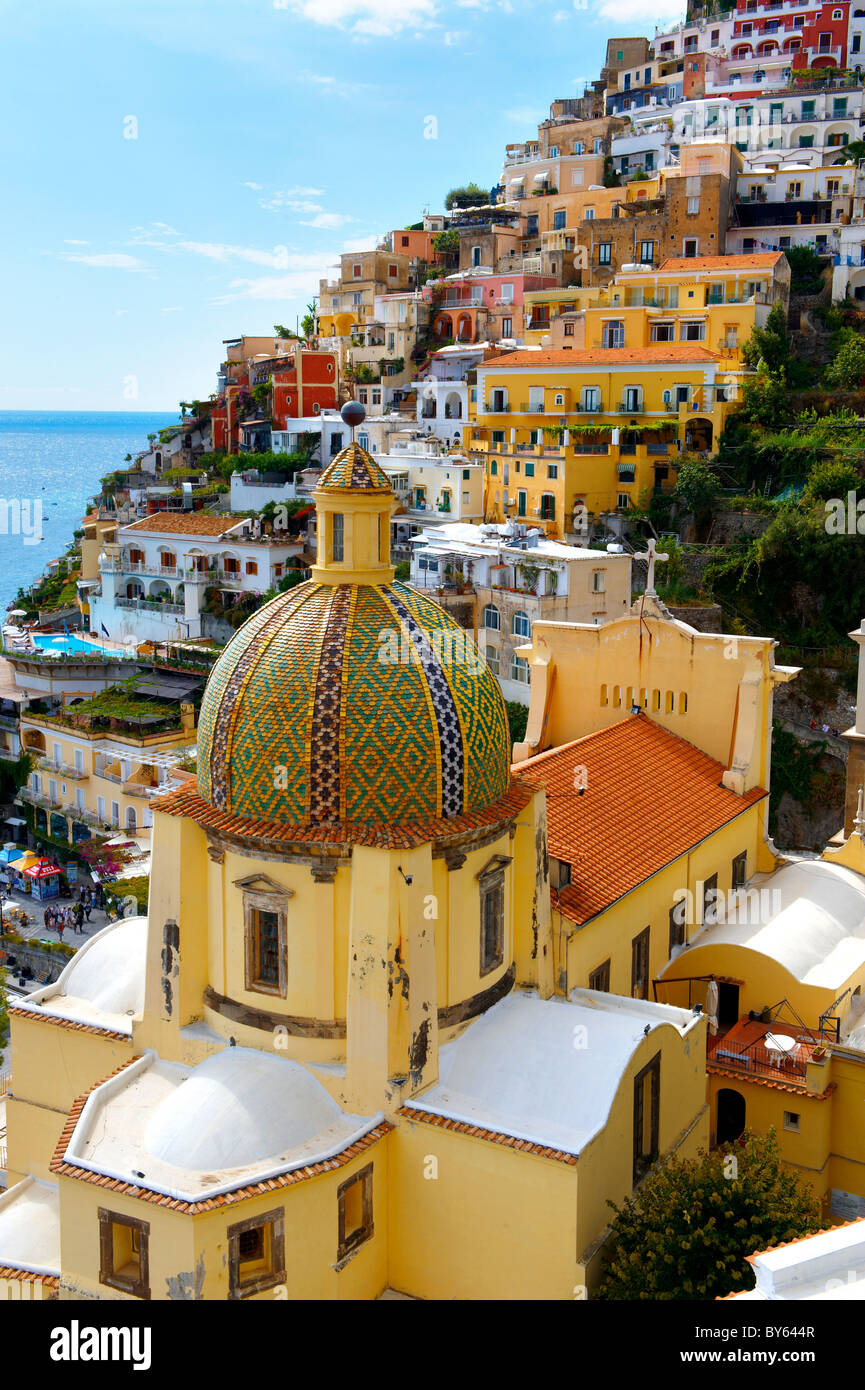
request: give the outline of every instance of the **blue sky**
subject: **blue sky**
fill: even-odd
[[[32,5],[0,0],[3,65],[0,135],[4,195],[0,237],[5,274],[0,409],[161,410],[212,391],[223,338],[270,331],[276,320],[292,326],[323,275],[333,278],[340,251],[372,245],[379,236],[441,207],[447,188],[471,179],[490,187],[498,177],[505,142],[529,137],[552,99],[576,94],[598,73],[608,35],[655,31],[638,0],[604,0],[580,9],[570,0],[132,0],[42,0]],[[429,116],[437,118],[437,139],[423,138]],[[666,13],[677,19],[684,7],[674,1]]]

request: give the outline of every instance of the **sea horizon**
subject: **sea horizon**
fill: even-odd
[[[13,605],[20,587],[28,588],[37,581],[49,562],[64,555],[105,474],[122,467],[127,453],[135,454],[147,444],[147,435],[180,422],[178,407],[162,411],[136,411],[0,409],[0,502],[5,504],[0,511],[0,615]]]

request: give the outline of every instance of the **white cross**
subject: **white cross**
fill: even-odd
[[[657,541],[651,537],[647,542],[647,553],[641,554],[634,553],[634,559],[644,560],[648,561],[648,573],[645,594],[656,596],[654,585],[655,562],[667,562],[670,555],[656,552]]]

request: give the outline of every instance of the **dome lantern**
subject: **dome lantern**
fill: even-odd
[[[390,562],[390,517],[396,501],[389,479],[371,455],[353,440],[351,444],[334,458],[322,474],[314,495],[317,514],[317,561],[310,574],[314,582],[325,584],[390,584],[394,578],[394,569]],[[341,413],[345,422],[354,430],[365,418],[363,406],[353,400],[344,406]]]

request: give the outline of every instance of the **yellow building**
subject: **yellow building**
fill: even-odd
[[[464,433],[464,446],[487,459],[486,519],[493,522],[523,515],[537,516],[548,535],[557,537],[584,530],[584,517],[636,505],[656,488],[671,489],[675,483],[674,465],[681,449],[712,449],[733,406],[737,380],[720,355],[699,342],[669,342],[636,349],[613,347],[601,349],[522,350],[478,364],[476,416]]]
[[[394,580],[388,554],[393,492],[373,458],[353,444],[324,471],[317,493],[319,554],[310,582],[278,597],[249,620],[212,670],[198,728],[198,778],[156,803],[150,917],[113,924],[86,944],[56,983],[13,1005],[8,1136],[9,1193],[0,1202],[0,1290],[15,1298],[26,1275],[59,1282],[59,1298],[174,1299],[374,1298],[389,1288],[417,1297],[571,1299],[594,1286],[612,1201],[621,1201],[662,1153],[693,1154],[706,1140],[705,1019],[697,1012],[583,990],[564,994],[554,972],[544,791],[511,776],[506,711],[496,682],[463,632],[431,600]]]
[[[150,839],[153,801],[172,785],[171,771],[194,746],[195,712],[193,703],[165,704],[162,709],[129,695],[109,691],[96,693],[89,699],[69,699],[56,714],[40,714],[31,709],[23,710],[19,728],[22,749],[31,755],[35,766],[20,796],[34,808],[35,829],[73,844],[89,838],[92,831],[121,830]]]

